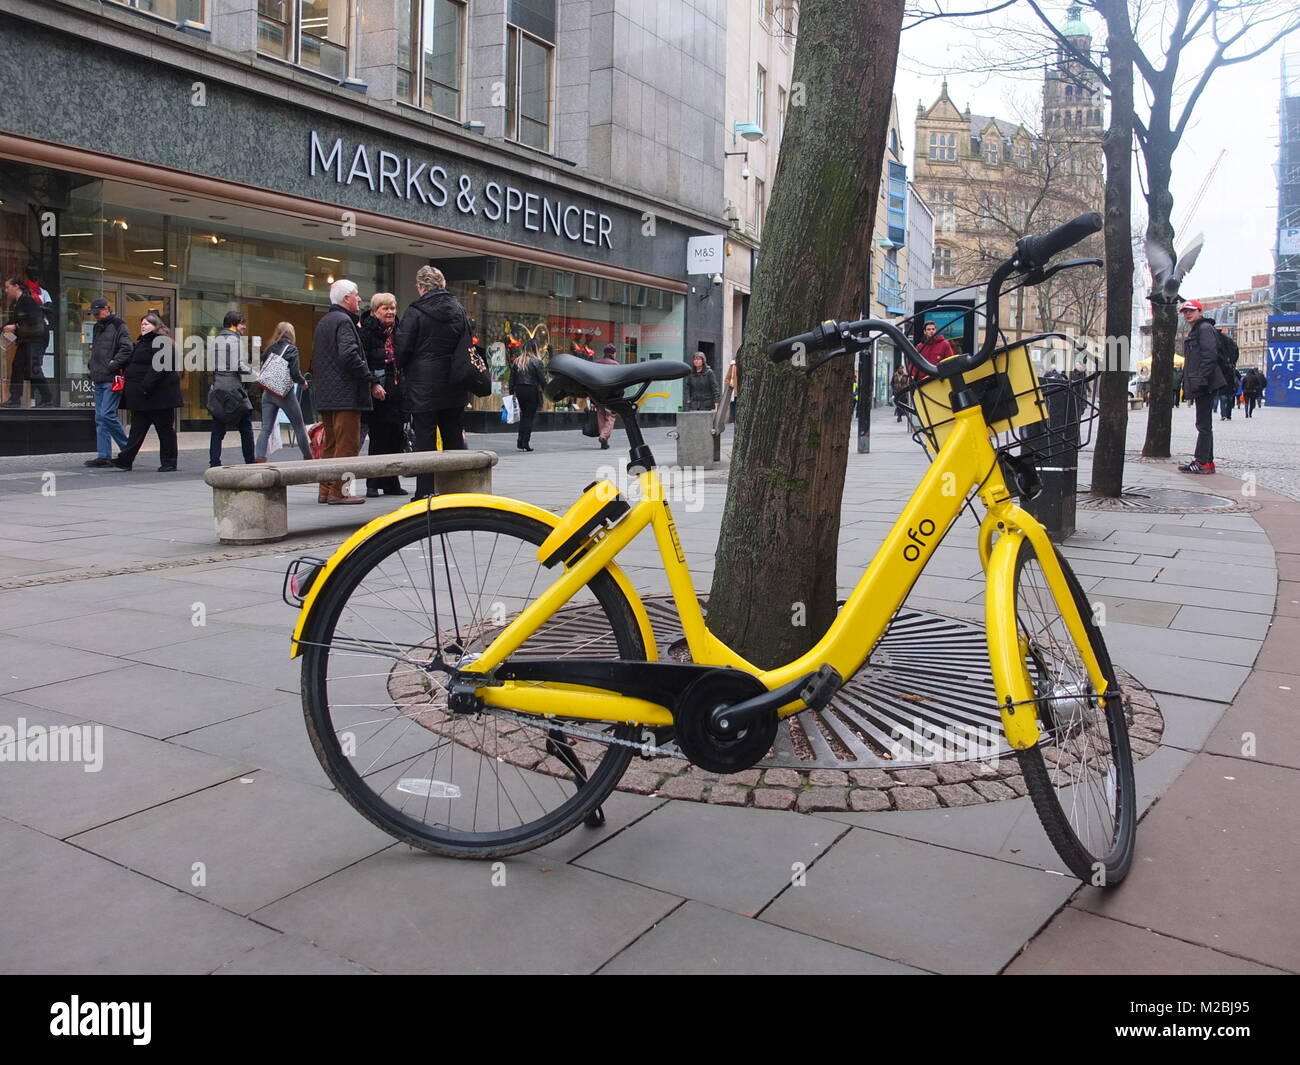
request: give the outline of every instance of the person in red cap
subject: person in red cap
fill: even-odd
[[[1216,473],[1213,450],[1213,416],[1215,401],[1219,393],[1226,385],[1226,377],[1220,365],[1218,338],[1213,321],[1204,316],[1202,304],[1195,299],[1182,303],[1180,311],[1189,329],[1184,344],[1183,391],[1185,396],[1193,401],[1196,413],[1195,424],[1198,432],[1193,461],[1179,467],[1179,471],[1198,474]]]

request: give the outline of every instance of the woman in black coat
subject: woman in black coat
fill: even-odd
[[[685,410],[690,411],[715,411],[719,398],[719,389],[712,369],[708,366],[706,356],[701,352],[696,352],[692,361],[692,372],[685,380]]]
[[[518,427],[517,449],[529,452],[533,451],[530,442],[535,418],[540,406],[546,379],[545,367],[538,355],[538,347],[532,339],[524,343],[521,354],[510,362],[510,390],[517,400],[520,408]]]
[[[403,417],[396,361],[397,309],[396,297],[390,293],[377,293],[371,299],[369,312],[363,315],[359,326],[362,338],[363,350],[370,370],[381,377],[386,399],[375,400],[371,411],[363,413],[362,419],[368,428],[370,455],[401,454],[404,444]],[[399,476],[367,479],[366,495],[370,497],[385,495],[404,496],[409,494],[401,485]]]
[[[156,313],[150,311],[141,319],[140,332],[124,370],[125,384],[119,407],[133,412],[127,446],[110,462],[119,469],[130,471],[151,424],[159,437],[161,463],[158,472],[174,472],[177,468],[178,451],[176,427],[176,411],[182,404],[179,372],[175,371],[176,357],[169,331]]]
[[[402,410],[412,416],[416,451],[435,450],[435,433],[440,433],[443,450],[465,450],[461,416],[468,399],[466,391],[452,391],[450,380],[452,357],[469,327],[467,313],[454,295],[446,290],[442,272],[426,264],[417,272],[416,285],[419,295],[403,315],[396,345],[396,361],[402,381]],[[416,480],[416,498],[422,498],[434,493],[433,475],[421,474]]]

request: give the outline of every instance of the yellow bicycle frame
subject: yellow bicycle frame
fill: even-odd
[[[1091,648],[1085,625],[1044,527],[1012,502],[979,406],[957,411],[953,429],[839,613],[819,642],[797,660],[767,671],[754,666],[712,634],[706,625],[659,474],[654,470],[638,474],[640,499],[620,522],[611,528],[512,620],[461,674],[490,674],[603,569],[610,571],[631,603],[651,658],[655,657],[653,632],[641,601],[613,559],[649,525],[652,529],[694,664],[735,668],[754,675],[769,691],[813,673],[827,663],[846,679],[862,667],[974,488],[987,511],[979,532],[979,553],[986,577],[986,627],[992,673],[1008,742],[1021,750],[1039,739],[1032,683],[1025,664],[1027,648],[1015,624],[1015,569],[1022,541],[1028,538],[1097,693],[1107,691],[1107,681]],[[507,680],[482,684],[475,691],[485,704],[538,715],[608,721],[659,727],[673,723],[668,707],[608,690],[563,683]],[[426,511],[480,505],[537,517],[553,526],[561,519],[528,504],[496,496],[450,496],[405,506],[359,531],[335,553],[305,602],[294,637],[294,655],[317,594],[341,559],[380,528]],[[780,709],[782,718],[806,708],[797,700]]]

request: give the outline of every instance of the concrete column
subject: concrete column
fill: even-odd
[[[491,494],[492,488],[492,470],[489,466],[484,468],[458,471],[440,471],[435,474],[436,494],[470,493]]]
[[[286,487],[279,486],[259,489],[244,488],[234,489],[213,487],[213,503],[216,531],[219,541],[224,544],[256,544],[277,542],[286,538],[288,534]]]
[[[355,74],[356,79],[367,84],[370,98],[383,101],[392,101],[396,95],[398,40],[399,23],[407,19],[418,0],[365,0],[360,6],[357,27]],[[412,49],[418,48],[418,42],[412,38]]]
[[[254,53],[257,47],[257,0],[212,0],[209,4],[209,25],[211,32],[210,40],[212,44],[235,52]]]
[[[715,413],[707,411],[678,412],[676,419],[677,443],[677,465],[682,468],[700,467],[712,469],[717,465],[712,429]]]

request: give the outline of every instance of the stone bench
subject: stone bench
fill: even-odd
[[[203,480],[213,489],[213,505],[217,536],[221,543],[245,545],[277,542],[288,536],[286,486],[343,480],[350,476],[354,482],[370,478],[434,474],[439,494],[466,492],[491,493],[492,469],[499,459],[495,453],[479,450],[413,452],[387,455],[305,460],[208,468]]]

